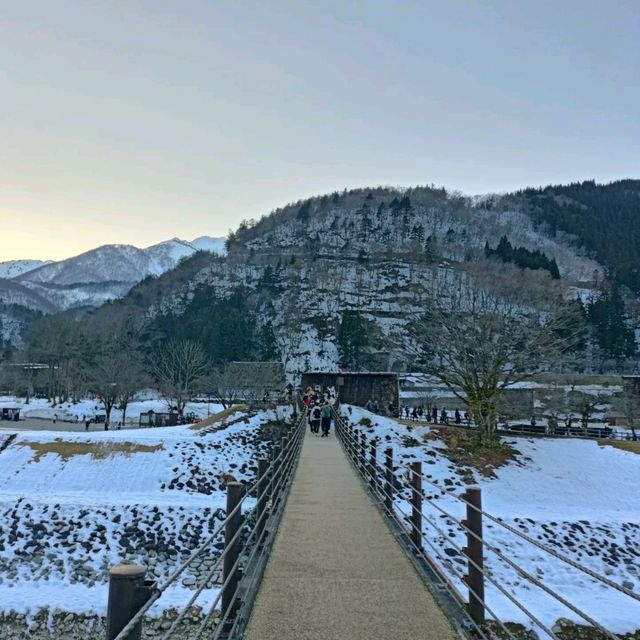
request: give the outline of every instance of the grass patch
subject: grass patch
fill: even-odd
[[[219,421],[221,421],[233,414],[237,412],[244,412],[248,411],[248,406],[243,404],[237,404],[239,405],[234,405],[224,410],[212,415],[201,421],[190,426],[190,429],[194,430],[198,430],[212,425]]]
[[[477,434],[463,429],[443,426],[433,426],[431,431],[424,436],[424,440],[441,440],[445,446],[441,451],[446,457],[456,464],[474,468],[486,477],[495,477],[495,469],[505,465],[516,458],[519,453],[515,448],[498,440],[491,443],[484,443]]]
[[[119,454],[128,456],[137,453],[153,453],[164,449],[163,444],[153,445],[146,445],[129,442],[97,443],[77,442],[67,442],[57,439],[52,442],[43,443],[31,442],[22,442],[17,445],[31,448],[35,452],[34,461],[38,462],[44,456],[50,453],[56,454],[66,461],[75,456],[90,455],[92,459],[104,459]]]
[[[600,439],[597,441],[599,446],[609,446],[633,453],[640,454],[640,441],[621,441],[604,439]]]

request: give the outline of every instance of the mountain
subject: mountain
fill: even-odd
[[[474,291],[490,289],[501,295],[516,291],[537,299],[542,294],[581,300],[578,305],[588,321],[599,322],[596,311],[600,314],[603,328],[612,327],[609,309],[605,309],[609,264],[582,241],[580,234],[539,222],[527,193],[469,198],[431,187],[400,189],[378,187],[333,193],[290,204],[252,224],[244,222],[227,240],[228,254],[223,257],[206,256],[197,262],[188,260],[166,275],[139,283],[122,301],[108,307],[108,313],[130,313],[150,319],[147,334],[152,341],[164,338],[192,338],[204,344],[212,361],[283,358],[289,375],[304,370],[345,366],[345,351],[360,344],[359,368],[400,369],[407,358],[400,347],[394,347],[394,336],[403,330],[409,319],[427,310],[436,300],[463,296]],[[617,329],[628,334],[632,328],[628,317],[619,316]],[[621,315],[620,297],[612,296],[611,309]]]
[[[375,369],[400,369],[408,362],[404,345],[407,323],[443,300],[470,298],[474,292],[487,291],[505,300],[517,292],[529,313],[545,313],[544,300],[566,298],[589,328],[589,341],[585,346],[583,368],[608,370],[635,355],[634,329],[640,325],[640,307],[624,271],[616,269],[617,255],[630,256],[637,240],[633,215],[640,220],[638,181],[622,181],[608,185],[582,184],[471,198],[431,186],[405,189],[382,187],[347,190],[291,203],[254,222],[243,222],[226,240],[227,255],[196,252],[196,247],[220,246],[223,242],[199,237],[192,244],[176,239],[143,250],[125,246],[103,247],[70,260],[37,268],[10,281],[60,309],[110,302],[91,314],[132,315],[145,321],[142,339],[148,349],[164,338],[193,339],[204,345],[212,362],[283,359],[289,374],[316,368],[353,367]],[[623,212],[612,216],[609,200],[603,194],[609,193]],[[593,229],[604,228],[605,244],[600,247]],[[574,222],[581,212],[585,213],[584,226]]]
[[[47,261],[37,260],[15,260],[11,261],[0,262],[0,279],[10,279],[21,275],[27,272],[37,268],[47,263]]]
[[[224,253],[224,239],[202,236],[190,242],[176,238],[141,249],[128,245],[105,245],[62,261],[17,260],[0,263],[0,349],[4,343],[17,344],[24,329],[30,322],[41,314],[50,314],[81,307],[97,307],[109,301],[125,296],[132,287],[147,277],[157,277],[175,268],[178,263],[202,252]]]
[[[128,245],[105,245],[70,258],[56,262],[28,261],[15,261],[0,264],[0,274],[13,285],[0,285],[0,302],[7,304],[15,303],[45,312],[49,312],[83,306],[98,306],[109,300],[123,296],[137,283],[149,276],[156,277],[174,268],[180,260],[193,255],[198,251],[224,251],[224,239],[201,236],[192,243],[177,238],[141,249]]]

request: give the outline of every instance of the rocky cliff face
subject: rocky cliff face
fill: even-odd
[[[145,311],[151,316],[163,314],[190,314],[193,299],[205,288],[215,298],[224,298],[240,290],[259,328],[271,324],[277,345],[289,373],[319,368],[335,368],[339,364],[338,335],[345,311],[358,311],[368,336],[368,366],[379,370],[400,365],[393,347],[393,335],[437,300],[486,287],[498,292],[519,289],[576,297],[576,290],[591,292],[602,266],[582,254],[569,237],[547,235],[542,228],[535,229],[528,215],[514,207],[488,207],[485,201],[476,202],[432,189],[398,190],[380,189],[337,194],[291,205],[252,225],[243,225],[230,239],[228,257],[211,261],[178,287],[168,285],[148,298]],[[495,247],[505,234],[514,245],[539,252],[556,261],[562,278],[555,281],[547,271],[524,269],[485,257],[485,243]],[[145,300],[144,287],[136,291]]]

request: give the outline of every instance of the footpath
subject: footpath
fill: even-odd
[[[349,463],[333,432],[327,439],[306,433],[298,468],[245,636],[246,640],[451,640],[458,637],[428,591],[381,516]]]

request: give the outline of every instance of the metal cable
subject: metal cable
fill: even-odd
[[[459,604],[464,615],[470,624],[481,636],[484,640],[488,640],[486,635],[479,625],[475,622],[466,609],[466,604],[464,599],[455,586],[443,572],[437,570],[437,574],[443,584]],[[493,611],[478,595],[470,586],[469,591],[480,601],[495,621],[511,639],[515,640],[515,636],[510,632]],[[406,526],[398,517],[394,509],[390,512],[385,508],[389,515],[403,531],[406,531]],[[444,565],[447,565],[448,560],[442,556],[441,552],[427,540],[427,542]],[[410,544],[417,553],[425,557],[423,550],[417,546],[410,536],[408,539]],[[452,566],[450,570],[464,583],[464,577]],[[356,461],[351,460],[352,464],[364,479],[362,471]],[[379,478],[374,478],[377,487],[381,486]],[[370,479],[372,475],[365,472]],[[386,495],[390,494],[383,490]],[[341,440],[344,447],[344,441]]]
[[[237,570],[243,555],[239,555],[231,570],[227,579],[223,584],[219,593],[202,623],[194,640],[199,640],[203,630],[213,614],[222,594],[230,579]],[[222,619],[220,620],[212,638],[214,640],[219,637],[230,614],[233,608],[233,604],[225,613]],[[230,599],[233,603],[240,589],[243,585],[244,575],[243,579],[239,580],[235,590]],[[246,563],[248,565],[256,554],[260,544],[256,543],[253,548],[251,553]],[[272,534],[265,529],[261,534],[260,538],[266,534],[268,535]],[[295,449],[291,446],[290,451]],[[291,440],[292,443],[296,440]]]
[[[444,494],[451,496],[462,502],[495,523],[540,549],[559,559],[582,572],[612,588],[617,590],[640,602],[640,594],[637,593],[599,574],[585,566],[565,556],[525,534],[485,511],[470,503],[462,497],[451,491],[445,489],[431,480],[422,473],[421,478],[436,488]],[[405,464],[405,468],[409,468]]]
[[[475,622],[466,609],[466,604],[465,599],[448,577],[443,572],[438,570],[437,575],[451,595],[458,603],[464,616],[471,625],[480,635],[485,640],[489,640],[480,626]],[[476,593],[470,586],[469,591],[481,602],[492,617],[511,639],[515,640],[515,636],[507,629],[494,612]],[[406,528],[394,510],[390,512],[386,508],[385,510],[402,530],[406,532]],[[426,541],[445,566],[449,563],[448,559],[443,557],[440,551],[427,540]],[[416,553],[425,557],[424,551],[417,546],[409,536],[408,540],[410,545]],[[464,583],[464,577],[452,566],[451,571]],[[353,460],[353,465],[359,473],[361,471]],[[380,484],[378,479],[376,485]]]
[[[505,556],[495,547],[468,527],[465,523],[454,516],[439,506],[433,501],[420,494],[434,508],[440,512],[477,540],[494,553],[502,560],[524,578],[547,593],[570,610],[601,631],[612,640],[620,640],[620,638],[603,627],[596,621],[587,614],[579,609],[569,602],[562,596],[547,586],[534,576]],[[445,533],[422,512],[422,514],[428,522],[446,538],[449,538]],[[461,551],[455,544],[449,540],[449,542],[456,550]],[[410,487],[414,493],[419,493],[415,487],[411,486]],[[487,574],[482,571],[484,576],[488,578]],[[476,563],[469,559],[474,565]]]
[[[620,638],[603,627],[587,614],[580,610],[540,581],[506,557],[496,548],[482,539],[456,518],[424,496],[423,492],[409,483],[409,488],[414,494],[419,493],[423,497],[434,507],[486,546],[520,575],[553,597],[570,610],[604,633],[612,640],[620,640]],[[552,631],[543,624],[514,598],[470,558],[468,558],[469,562],[475,566],[492,583],[533,621],[552,637],[556,638]],[[358,460],[357,468],[361,475],[366,476],[374,481],[378,489],[393,500],[393,498],[381,485],[377,471],[377,463],[375,478],[369,471],[370,464],[367,460],[362,470]],[[452,492],[445,490],[421,473],[420,476],[443,493],[454,497],[485,515],[489,515],[466,500]],[[441,534],[447,540],[449,536],[429,518],[421,512],[429,524]],[[420,530],[421,540],[426,541],[442,560],[442,557],[435,547],[424,536]],[[408,521],[413,530],[418,530],[407,515],[403,513],[404,518]],[[449,540],[452,547],[464,555],[461,548]],[[414,470],[406,464],[402,466],[412,474],[416,474]],[[355,435],[350,438],[354,444],[358,447],[358,439]],[[344,435],[349,436],[349,432],[345,428]],[[521,535],[525,540],[529,536]],[[555,555],[550,549],[545,549]],[[497,523],[505,526],[502,522]],[[517,530],[513,532],[520,534]],[[360,452],[353,452],[357,455]],[[507,524],[506,528],[511,529]],[[587,569],[587,573],[592,573]]]
[[[251,492],[257,488],[259,480],[245,490],[242,497],[232,511],[228,513],[224,519],[214,531],[182,564],[178,566],[165,582],[153,590],[149,598],[125,626],[116,637],[115,640],[126,640],[128,636],[133,629],[143,618],[156,601],[159,599],[166,590],[217,537],[218,537],[230,518],[234,516],[241,509],[242,505]],[[290,450],[289,445],[285,449],[281,450],[276,458],[272,461],[267,469],[267,473],[273,470],[276,464],[284,454]],[[306,411],[298,423],[295,430],[297,432],[300,428],[306,415]],[[225,547],[220,557],[224,557],[228,547]],[[290,442],[294,442],[293,438]]]

